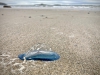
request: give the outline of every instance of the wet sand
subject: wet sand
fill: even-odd
[[[71,10],[49,9],[51,10],[43,9],[32,9],[34,10],[28,9],[0,9],[0,75],[100,75],[100,11],[85,11]],[[28,61],[24,62],[18,59],[18,54],[20,54],[28,51],[30,48],[39,43],[43,43],[48,45],[52,50],[56,52],[60,55],[60,59],[58,60],[49,62],[45,61]]]

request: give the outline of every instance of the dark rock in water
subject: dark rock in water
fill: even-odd
[[[60,57],[56,52],[50,51],[39,50],[36,50],[23,54],[18,55],[18,58],[22,60],[26,59],[27,60],[36,60],[49,61],[53,61],[59,59]]]
[[[11,6],[5,5],[4,4],[3,8],[11,8]]]

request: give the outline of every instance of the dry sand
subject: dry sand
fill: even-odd
[[[30,10],[32,9],[0,9],[0,75],[100,75],[100,11],[88,11],[68,10],[63,10],[57,9],[53,10],[51,8],[50,10],[36,9]],[[39,43],[43,43],[48,45],[53,51],[57,52],[61,56],[59,60],[54,61],[50,62],[40,61],[26,61],[26,63],[25,63],[17,58],[18,54],[25,52],[26,52],[33,46]]]

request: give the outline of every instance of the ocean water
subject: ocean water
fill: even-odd
[[[78,10],[76,9],[81,10],[91,10],[92,11],[93,10],[100,11],[100,5],[63,5],[59,6],[51,5],[11,5],[11,8],[18,9],[69,9]],[[0,5],[0,8],[2,8],[4,7]]]

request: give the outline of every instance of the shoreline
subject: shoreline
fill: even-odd
[[[98,7],[94,6],[96,7],[84,6],[79,6],[81,7],[77,6],[69,6],[65,7],[61,6],[60,8],[60,6],[56,7],[13,7],[12,5],[12,8],[6,8],[0,7],[0,9],[48,9],[52,10],[50,9],[54,10],[52,9],[57,10],[57,9],[60,10],[75,10],[88,11],[100,11],[100,6]]]
[[[18,10],[16,9],[21,10],[59,10],[72,11],[95,11],[99,12],[100,10],[100,9],[72,9],[68,8],[70,9],[64,8],[65,9],[59,8],[49,8],[51,9],[45,8],[0,8],[0,9],[5,10]]]

